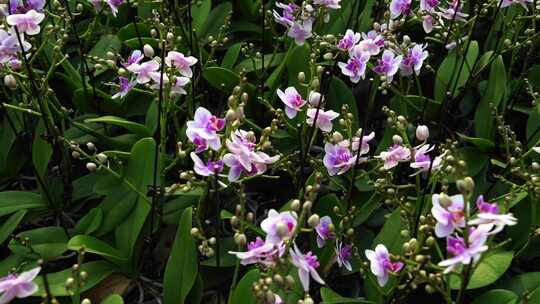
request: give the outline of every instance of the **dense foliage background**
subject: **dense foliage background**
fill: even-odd
[[[0,122],[0,276],[40,268],[36,292],[13,303],[82,303],[195,303],[279,303],[278,296],[286,303],[452,303],[540,303],[539,157],[540,121],[539,3],[524,0],[436,2],[442,7],[455,7],[467,16],[448,11],[428,34],[425,30],[426,13],[415,0],[400,18],[392,15],[390,2],[370,0],[340,0],[340,8],[326,7],[319,1],[294,1],[303,11],[308,3],[314,6],[313,35],[304,42],[293,39],[288,28],[274,20],[284,9],[271,0],[189,1],[112,0],[104,1],[57,0],[44,2],[39,11],[45,15],[36,34],[23,27],[36,21],[12,22],[8,17],[26,12],[38,2],[25,0],[4,5],[0,38],[1,91]],[[433,237],[436,221],[431,213],[433,193],[463,194],[473,210],[479,194],[516,218],[518,223],[489,238],[489,250],[471,266],[448,276],[438,264],[446,255],[446,240]],[[227,138],[239,128],[258,138],[257,151],[280,157],[244,174],[235,180],[211,166],[205,177],[195,168],[192,153],[198,146],[185,132],[200,106],[225,120],[221,150],[203,152],[206,160],[222,160]],[[380,47],[406,50],[415,43],[430,53],[419,72],[381,77],[376,71],[377,59],[371,59],[360,81],[343,74],[340,62],[346,63],[350,53],[335,47],[348,29],[358,33],[380,30],[386,41]],[[245,251],[246,244],[269,233],[261,224],[271,209],[293,212],[298,224],[278,265],[243,265],[232,252]],[[323,97],[309,109],[332,110],[341,116],[333,121],[333,132],[322,132],[305,122],[304,112],[291,119],[276,91],[294,86],[307,101],[315,90]],[[440,156],[440,169],[430,165],[419,175],[406,163],[386,171],[379,157],[394,144],[402,144],[412,151],[427,141],[432,147],[431,157]],[[361,138],[373,132],[366,161],[353,161],[342,173],[332,174],[325,160],[325,145]],[[297,274],[297,265],[286,258],[293,243],[317,256],[325,286],[314,282],[306,293]],[[393,273],[387,285],[378,284],[364,252],[384,243],[394,260],[404,262],[403,270]],[[335,225],[335,243],[318,248],[314,228],[323,216],[329,216]],[[138,50],[156,62],[145,83],[141,71],[128,68]],[[189,76],[166,60],[173,51],[194,57]],[[351,246],[349,271],[337,262],[342,242]],[[415,135],[418,124],[428,127],[429,137]],[[0,280],[0,292],[9,292]]]

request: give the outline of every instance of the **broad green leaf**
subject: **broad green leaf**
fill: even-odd
[[[137,194],[130,191],[126,192],[124,188],[119,192],[118,186],[116,187],[117,193],[107,195],[100,205],[99,207],[103,212],[103,220],[99,228],[95,233],[98,237],[104,235],[112,231],[125,221],[136,205],[137,201]]]
[[[89,235],[96,231],[101,225],[103,221],[103,213],[102,209],[98,208],[92,208],[88,213],[79,220],[75,227],[75,231],[79,234],[84,234]]]
[[[144,125],[124,119],[124,118],[113,116],[102,116],[102,117],[87,119],[84,121],[87,123],[102,123],[116,125],[124,128],[142,137],[148,137],[152,135],[149,131]]]
[[[32,161],[34,165],[36,173],[44,180],[48,165],[52,155],[52,149],[51,144],[40,135],[46,135],[46,129],[43,122],[43,119],[40,119],[36,130],[32,145]]]
[[[234,69],[237,73],[238,72],[244,71],[248,73],[250,72],[262,70],[262,58],[254,58],[252,59],[246,59],[240,62]],[[285,54],[283,53],[278,53],[274,55],[272,54],[264,54],[264,67],[267,69],[277,66],[284,60]]]
[[[494,251],[483,256],[479,263],[475,268],[468,284],[467,289],[475,289],[490,285],[499,279],[507,270],[511,263],[513,258],[513,252],[509,251]],[[450,282],[451,289],[459,289],[462,281],[456,276],[452,276]]]
[[[374,248],[379,244],[384,244],[391,254],[400,254],[402,249],[401,249],[405,239],[399,232],[403,229],[401,225],[401,209],[397,208],[399,209],[394,210],[386,220],[384,226],[374,240],[372,244],[372,248]]]
[[[85,282],[80,291],[83,292],[90,289],[114,272],[118,271],[117,267],[109,262],[101,260],[102,261],[96,261],[84,263],[80,266],[80,270],[89,273],[88,278]],[[73,277],[73,272],[71,267],[58,272],[47,274],[47,277],[51,293],[56,296],[69,296],[69,293],[65,290],[66,281],[69,277]],[[38,296],[44,294],[43,280],[41,276],[39,276],[33,281],[38,285],[39,289],[34,295]]]
[[[208,67],[203,70],[203,77],[209,82],[211,86],[224,92],[230,93],[234,87],[239,84],[240,80],[239,75],[232,71],[221,67]],[[244,88],[252,97],[253,92],[255,92],[255,87],[251,84],[247,83]]]
[[[502,289],[495,289],[487,292],[475,298],[472,304],[516,304],[518,303],[518,296],[511,291]]]
[[[137,242],[140,238],[139,235],[150,212],[151,199],[146,196],[148,186],[153,184],[154,161],[149,161],[150,156],[152,160],[156,149],[155,141],[151,138],[143,138],[134,145],[131,151],[131,157],[128,165],[124,173],[124,182],[128,183],[137,189],[137,197],[135,206],[128,218],[117,227],[115,232],[116,246],[119,249],[131,260],[135,253],[134,249]],[[162,165],[158,159],[158,173]],[[160,185],[159,173],[156,185]]]
[[[159,49],[161,46],[158,40],[154,38],[145,37],[141,37],[141,39],[137,38],[133,38],[122,41],[125,45],[132,49],[140,49],[141,40],[143,45],[148,44],[154,48],[155,49]]]
[[[138,38],[137,31],[141,37],[149,37],[150,35],[150,30],[149,26],[144,23],[140,22],[135,23],[131,22],[125,26],[120,29],[117,33],[117,37],[122,41],[129,40],[129,39]],[[136,23],[136,27],[135,29],[135,25]]]
[[[348,106],[348,112],[353,114],[352,124],[352,128],[353,132],[359,128],[359,114],[357,106],[357,102],[349,87],[340,79],[336,77],[333,77],[329,85],[328,93],[326,97],[327,103],[326,108],[331,109],[338,113],[341,113],[341,109],[344,105]],[[360,103],[366,105],[368,102]],[[367,97],[364,97],[366,102],[367,101]],[[335,123],[334,125],[336,126],[339,124]]]
[[[325,287],[323,287],[320,291],[322,300],[321,304],[331,304],[352,303],[373,303],[370,301],[363,300],[359,299],[347,298],[341,296],[329,288]]]
[[[458,150],[458,155],[465,160],[468,166],[467,169],[469,175],[474,177],[486,166],[489,160],[487,154],[481,152],[477,149],[472,147],[465,147]]]
[[[47,206],[40,195],[36,193],[25,191],[4,191],[0,193],[0,217],[20,210],[26,209],[43,208],[47,208]]]
[[[101,304],[124,304],[123,298],[119,295],[117,294],[113,294],[109,296],[102,301]]]
[[[353,225],[356,226],[360,225],[368,219],[371,215],[381,204],[381,198],[378,194],[373,194],[360,208],[357,214],[359,214],[354,218],[353,223]]]
[[[489,51],[485,53],[478,59],[475,68],[473,72],[473,75],[477,75],[480,73],[488,66],[492,59],[494,51]]]
[[[221,65],[223,68],[231,70],[233,69],[235,64],[238,59],[242,45],[241,43],[237,43],[229,47],[223,58]]]
[[[121,40],[115,35],[110,34],[101,36],[99,40],[94,46],[88,53],[88,55],[92,56],[96,56],[105,60],[107,52],[119,53],[121,46]]]
[[[540,272],[528,272],[530,273],[525,273],[517,275],[511,278],[508,282],[503,285],[504,288],[512,291],[519,296],[521,296],[532,292],[540,286]]]
[[[17,227],[23,218],[27,211],[23,209],[16,212],[9,216],[3,223],[0,227],[0,244],[2,244],[5,240],[9,238],[9,237]]]
[[[487,89],[479,104],[475,113],[475,133],[477,137],[488,139],[492,139],[495,134],[494,121],[490,104],[493,104],[494,107],[498,107],[505,95],[507,82],[506,77],[506,72],[503,60],[500,54],[493,62],[490,68],[490,72]]]
[[[183,304],[189,292],[193,286],[197,277],[198,270],[197,261],[197,252],[195,243],[190,233],[192,226],[192,208],[187,208],[182,215],[176,234],[173,246],[168,260],[166,265],[164,277],[164,304]]]
[[[216,36],[219,31],[221,26],[225,24],[225,19],[231,14],[232,10],[232,4],[229,2],[223,2],[215,7],[210,13],[205,23],[201,26],[200,30],[197,34],[198,39],[206,40],[208,36],[212,35]]]
[[[47,260],[57,257],[66,251],[68,239],[63,229],[59,227],[54,227],[43,227],[25,231],[17,234],[17,237],[23,239],[28,239],[32,250],[13,240],[9,242],[9,247],[13,252],[32,259],[37,259],[41,258]]]
[[[311,79],[311,71],[309,63],[310,48],[307,44],[303,44],[305,45],[295,47],[287,58],[286,67],[288,74],[288,86],[292,86],[294,87],[305,96],[308,95],[307,88],[301,86],[298,77],[298,72],[304,72],[307,80]]]
[[[260,5],[258,0],[236,0],[237,5],[235,5],[235,9],[239,10],[241,13],[247,17],[253,17],[254,14],[256,14],[257,9]],[[268,5],[267,4],[266,9],[268,9]],[[260,19],[260,16],[256,17]]]
[[[123,256],[122,252],[103,241],[97,238],[91,236],[85,235],[75,235],[68,243],[68,249],[72,250],[77,251],[83,248],[87,252],[93,253],[99,255],[108,260],[120,266],[124,265],[128,260]]]
[[[531,148],[537,145],[537,144],[540,140],[540,104],[537,104],[532,110],[528,117],[527,124],[526,132],[528,144],[527,148]]]
[[[537,91],[540,90],[540,64],[536,64],[529,70],[528,74],[528,78],[529,82]]]
[[[465,135],[458,132],[458,136],[465,141],[470,143],[477,147],[481,151],[485,152],[493,148],[496,145],[490,140],[482,138],[470,137],[469,137]]]
[[[459,88],[463,86],[467,81],[471,72],[471,70],[478,56],[479,52],[478,42],[472,40],[466,55],[465,57],[461,53],[457,54],[461,50],[457,48],[451,51],[450,51],[439,67],[436,74],[434,89],[434,99],[441,102],[445,99],[446,91],[454,92],[453,98],[459,93]],[[460,66],[463,65],[463,66],[460,72]]]
[[[196,32],[199,32],[205,21],[207,21],[208,17],[210,13],[212,2],[211,0],[204,0],[200,1],[197,1],[193,3],[196,4],[191,6],[192,18],[193,18],[192,25]]]
[[[253,269],[244,275],[240,280],[236,286],[233,292],[231,299],[231,304],[253,304],[257,303],[252,290],[252,285],[255,281],[259,279],[260,273],[258,269]]]

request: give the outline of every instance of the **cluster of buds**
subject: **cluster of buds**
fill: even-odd
[[[213,257],[215,254],[214,246],[215,247],[217,241],[215,237],[206,238],[200,231],[198,228],[195,227],[191,229],[190,233],[193,238],[198,242],[200,243],[197,247],[200,254],[205,257],[208,258]]]

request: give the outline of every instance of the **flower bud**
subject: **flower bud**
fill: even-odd
[[[94,151],[95,150],[95,146],[92,142],[88,142],[87,144],[87,148],[91,151]]]
[[[195,227],[193,227],[190,231],[191,236],[194,237],[198,237],[199,235],[199,229]]]
[[[86,168],[91,172],[93,172],[97,169],[97,165],[94,163],[92,162],[90,162],[86,164]]]
[[[17,82],[14,76],[10,74],[8,74],[4,76],[4,85],[13,90],[17,88]]]
[[[301,205],[300,200],[296,199],[291,202],[291,209],[295,211],[298,211],[300,209]]]
[[[286,236],[289,232],[289,230],[287,226],[284,222],[279,222],[276,224],[276,228],[277,234],[278,236],[282,237]]]
[[[100,154],[96,155],[97,160],[102,164],[106,163],[108,158],[106,157],[108,156],[103,153],[98,153]]]
[[[226,112],[226,113],[225,117],[228,122],[232,121],[236,119],[236,112],[234,110],[230,109]]]
[[[403,141],[402,137],[398,135],[394,135],[392,138],[393,143],[397,145],[401,145]]]
[[[90,299],[86,298],[82,300],[81,303],[82,304],[92,304]]]
[[[332,135],[332,139],[335,143],[339,143],[339,142],[343,141],[343,137],[341,133],[337,131],[335,131]]]
[[[425,125],[418,125],[417,129],[416,130],[416,138],[421,141],[424,141],[428,139],[429,137],[429,128]]]
[[[298,81],[301,83],[303,83],[305,80],[306,76],[304,72],[299,72],[297,76]]]
[[[332,60],[333,58],[333,54],[330,52],[328,52],[323,55],[323,59],[328,60]]]
[[[317,214],[314,214],[310,216],[307,223],[312,228],[316,227],[319,224],[320,218]]]
[[[318,92],[314,91],[311,91],[308,98],[308,102],[311,103],[309,104],[315,107],[318,106],[322,99],[322,94]]]
[[[452,204],[451,198],[447,195],[445,193],[441,193],[439,196],[438,201],[439,199],[439,203],[444,209]]]
[[[247,242],[246,235],[242,233],[234,235],[234,239],[235,243],[240,246],[244,246]]]
[[[143,52],[146,57],[152,58],[154,55],[154,50],[151,45],[147,44],[146,43],[143,47]]]

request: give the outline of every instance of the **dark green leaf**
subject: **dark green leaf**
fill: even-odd
[[[117,294],[113,294],[109,296],[102,301],[101,304],[124,304],[123,298],[119,295]]]
[[[403,229],[401,225],[401,209],[398,208],[392,212],[390,216],[386,221],[383,227],[379,233],[373,241],[372,248],[374,248],[379,244],[383,244],[386,246],[390,253],[395,254],[401,253],[403,242],[404,244],[405,238],[398,232]]]
[[[32,249],[30,249],[13,240],[9,243],[9,247],[13,252],[27,257],[33,259],[37,259],[41,258],[47,260],[57,257],[66,251],[68,239],[63,229],[59,227],[42,227],[22,232],[16,235],[18,238],[23,239],[27,238]]]
[[[459,93],[458,89],[466,83],[468,79],[473,66],[479,53],[478,43],[475,41],[471,41],[469,48],[465,57],[460,54],[456,55],[461,50],[457,49],[451,50],[439,67],[435,78],[434,95],[434,99],[440,102],[444,100],[447,90],[454,93],[454,98]],[[460,72],[460,65],[462,67]]]
[[[510,291],[501,289],[495,289],[487,292],[474,299],[473,304],[487,304],[485,303],[494,304],[518,304],[518,296],[514,293]]]
[[[475,268],[470,279],[467,289],[474,289],[483,287],[492,284],[504,274],[512,262],[513,256],[513,252],[507,251],[497,251],[495,252],[491,252],[482,257],[481,261],[479,263]],[[452,276],[450,282],[451,289],[460,289],[461,281],[457,276]]]
[[[83,235],[77,235],[72,238],[68,243],[68,249],[76,251],[81,250],[79,249],[84,248],[86,252],[97,254],[110,261],[120,266],[124,265],[127,261],[127,260],[118,249],[115,248],[103,241],[97,238],[91,236]]]
[[[198,270],[197,261],[197,252],[195,243],[190,233],[192,226],[192,208],[187,208],[183,213],[176,234],[175,240],[165,269],[164,282],[164,304],[183,304],[197,277]]]
[[[9,238],[9,237],[17,227],[23,218],[27,211],[28,210],[19,210],[8,217],[0,227],[0,244],[2,244],[5,240]]]
[[[120,117],[112,116],[103,116],[98,118],[86,119],[85,122],[88,123],[102,123],[116,125],[124,128],[142,137],[146,137],[151,136],[150,132],[144,125],[130,121]]]
[[[240,53],[240,52],[242,45],[241,43],[237,43],[229,47],[223,58],[221,65],[224,68],[231,70],[233,69],[236,62]]]
[[[231,304],[253,304],[257,303],[252,290],[252,285],[255,281],[259,279],[260,273],[258,269],[254,269],[246,273],[238,283],[233,292]]]
[[[332,304],[351,303],[372,303],[374,302],[363,300],[350,298],[346,298],[341,296],[327,287],[323,287],[320,291],[321,293],[321,297],[323,301],[321,304]]]
[[[100,37],[100,39],[88,53],[88,55],[92,56],[96,56],[103,59],[107,58],[107,52],[119,53],[121,46],[121,42],[116,35],[108,34],[109,35],[104,35]]]
[[[194,3],[196,4],[191,6],[192,16],[193,20],[192,25],[196,32],[200,32],[201,28],[207,19],[210,13],[212,2],[211,0],[203,0],[201,1],[197,1]]]
[[[232,12],[232,4],[229,2],[223,2],[215,7],[210,13],[206,21],[201,27],[200,31],[196,35],[201,39],[206,40],[208,36],[212,35],[216,36],[219,32],[220,28],[225,22],[226,17]]]
[[[492,139],[494,135],[494,125],[492,111],[490,105],[491,103],[494,107],[498,107],[505,95],[507,82],[506,77],[506,72],[503,60],[500,54],[491,64],[487,90],[481,100],[475,113],[475,133],[477,137],[488,139]]]
[[[0,193],[0,216],[1,216],[24,209],[47,208],[47,205],[43,201],[40,195],[35,193],[22,191],[5,191]]]
[[[338,113],[341,113],[341,110],[344,105],[348,106],[348,112],[353,114],[352,125],[352,130],[357,130],[359,127],[359,118],[357,104],[356,100],[349,87],[340,79],[336,77],[333,77],[330,83],[326,99],[327,99],[327,104],[326,108],[331,109]],[[337,126],[339,124],[333,124]]]
[[[80,266],[80,271],[84,271],[89,274],[88,278],[82,286],[80,290],[82,292],[90,289],[114,272],[119,270],[114,265],[106,261],[94,261],[92,262],[85,263]],[[70,267],[62,271],[48,274],[47,277],[51,293],[55,296],[67,296],[71,295],[66,291],[66,280],[71,277],[73,277],[73,269]],[[35,279],[35,283],[38,285],[39,289],[36,293],[36,295],[40,295],[45,294],[42,277],[40,276]]]

